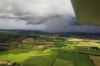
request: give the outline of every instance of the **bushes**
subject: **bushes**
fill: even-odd
[[[19,48],[22,49],[32,49],[30,48],[34,47],[34,45],[30,45],[24,44]]]

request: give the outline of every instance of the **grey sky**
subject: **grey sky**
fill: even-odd
[[[100,30],[100,27],[98,26],[87,26],[78,24],[78,22],[73,11],[73,9],[71,5],[70,0],[0,0],[0,29],[22,29],[37,30],[41,30],[49,32],[85,32],[100,33],[99,28]]]

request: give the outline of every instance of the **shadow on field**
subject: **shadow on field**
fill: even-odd
[[[23,62],[21,63],[25,66],[51,66],[52,62],[53,62],[54,58],[53,58],[49,55],[45,55],[43,56],[39,56],[31,57],[26,60]]]

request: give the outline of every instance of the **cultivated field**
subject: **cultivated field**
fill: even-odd
[[[89,55],[90,59],[93,60],[94,65],[96,66],[100,66],[100,56],[97,56]]]
[[[11,61],[18,63],[19,64],[23,64],[25,66],[51,66],[52,63],[57,53],[55,52],[51,52],[53,51],[46,50],[42,52],[43,51],[34,51],[27,49],[17,49],[13,50],[5,52],[0,53],[0,60],[4,61],[8,61],[13,62]]]
[[[35,36],[35,38],[33,42],[33,38],[27,38],[28,39],[32,39],[32,42],[31,40],[27,40],[27,42],[22,42],[20,41],[19,43],[15,41],[15,43],[12,42],[11,40],[10,44],[8,45],[7,43],[7,48],[5,44],[5,43],[0,45],[1,48],[0,48],[2,51],[0,53],[0,66],[8,66],[9,61],[11,63],[16,62],[14,63],[19,64],[16,66],[100,66],[100,42],[99,38],[98,40],[92,39],[82,38],[72,37],[74,38],[70,37],[65,37],[62,39],[61,37],[57,37],[57,35],[55,38],[51,37],[48,37],[44,35],[44,39],[42,35],[42,39],[40,36],[41,35],[36,35],[38,34],[32,36]],[[9,49],[10,47],[10,46],[14,49]],[[26,38],[22,38],[24,39],[22,40],[26,40]],[[92,56],[94,55],[99,55],[97,56]],[[12,40],[14,38],[10,39]],[[13,43],[11,45],[11,42]],[[93,62],[91,61],[92,59],[93,61]],[[15,66],[17,65],[12,65]]]
[[[55,61],[53,65],[54,66],[67,66],[65,65],[70,66],[74,66],[74,61],[68,60],[59,59],[55,59]]]
[[[88,55],[79,54],[70,52],[65,52],[67,53],[58,53],[57,57],[56,58],[61,60],[64,61],[69,64],[68,66],[70,66],[70,65],[73,66],[94,66],[92,62],[90,60],[88,56]],[[65,61],[65,60],[66,60],[67,61]],[[64,64],[64,63],[63,62],[63,64]],[[70,63],[71,63],[72,64],[70,64]]]

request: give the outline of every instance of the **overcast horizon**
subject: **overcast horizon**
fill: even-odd
[[[39,30],[47,32],[77,32],[94,33],[100,33],[100,26],[93,26],[83,25],[79,24],[79,23],[74,13],[70,0],[0,0],[0,29],[13,29],[34,30]]]

